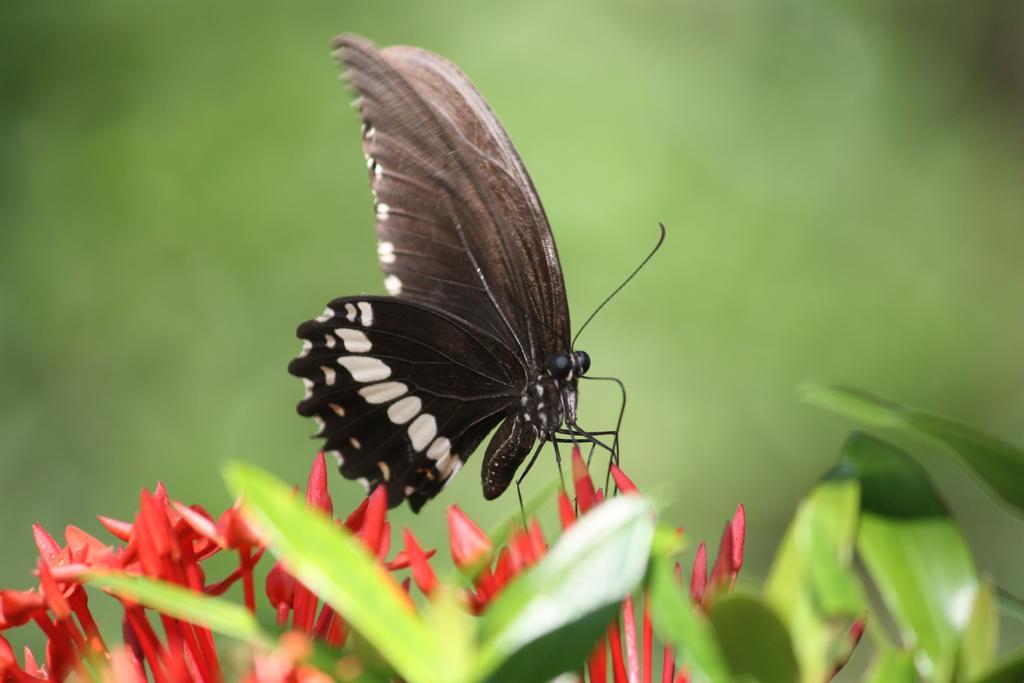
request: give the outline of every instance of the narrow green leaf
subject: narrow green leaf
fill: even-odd
[[[792,683],[799,678],[798,667],[789,634],[778,614],[761,599],[751,595],[733,594],[714,603],[710,611],[709,618],[733,674],[738,678],[749,677],[761,683]]]
[[[960,531],[921,468],[902,452],[883,441],[861,434],[854,434],[846,443],[840,468],[861,482],[861,519],[858,536],[858,548],[867,569],[900,631],[904,644],[917,650],[914,659],[922,678],[935,681],[949,680],[954,670],[961,637],[968,624],[978,592],[978,578],[969,549]]]
[[[584,516],[561,536],[544,559],[510,584],[490,606],[480,622],[481,655],[476,668],[477,678],[500,681],[548,680],[578,667],[608,624],[621,602],[643,580],[654,532],[654,515],[649,503],[638,496],[628,495],[612,498]]]
[[[112,572],[92,571],[85,575],[85,581],[96,587],[108,590],[115,595],[176,618],[251,644],[263,647],[271,647],[275,639],[262,630],[253,614],[243,607],[221,598],[216,598],[192,591],[181,586],[138,576]]]
[[[1024,647],[1020,647],[999,658],[995,665],[984,675],[973,680],[972,683],[1020,683],[1024,678]]]
[[[665,557],[654,557],[652,561],[650,580],[650,594],[654,629],[660,639],[673,645],[688,668],[692,681],[715,683],[728,683],[732,677],[722,649],[716,638],[715,631],[707,620],[692,604],[675,577],[671,562]]]
[[[999,620],[993,586],[987,581],[982,581],[964,634],[959,655],[958,675],[962,678],[968,680],[976,678],[989,669],[993,661],[997,645]]]
[[[952,451],[973,476],[983,483],[995,496],[1020,514],[1024,514],[1024,451],[998,438],[958,422],[924,410],[903,406],[857,390],[808,384],[803,389],[803,398],[816,405],[847,416],[867,426],[896,430],[926,438],[942,445]]]
[[[803,681],[820,681],[825,679],[840,659],[849,654],[849,645],[842,642],[852,621],[862,615],[868,605],[863,590],[851,567],[859,514],[859,483],[837,474],[817,486],[801,504],[776,556],[766,584],[765,594],[786,625],[794,645]]]
[[[380,652],[404,679],[417,683],[449,683],[464,679],[466,662],[462,659],[438,659],[438,635],[426,627],[399,586],[358,540],[334,525],[330,519],[309,507],[287,486],[262,469],[241,463],[231,463],[226,467],[225,476],[232,490],[243,498],[245,512],[267,537],[271,550],[297,579],[346,618],[349,624]]]
[[[871,669],[865,679],[866,683],[917,683],[918,679],[911,653],[903,650],[889,649],[877,654]]]

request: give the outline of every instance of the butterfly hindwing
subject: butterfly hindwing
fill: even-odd
[[[347,297],[333,300],[321,316],[300,325],[297,335],[305,341],[302,354],[289,365],[289,371],[305,381],[308,393],[298,406],[299,413],[316,418],[326,450],[339,459],[344,477],[361,480],[370,488],[382,483],[387,486],[391,506],[408,497],[416,508],[439,491],[497,422],[504,417],[517,398],[516,386],[523,382],[524,370],[515,353],[500,340],[472,328],[467,322],[436,308],[394,297]]]

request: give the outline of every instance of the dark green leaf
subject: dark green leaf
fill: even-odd
[[[272,551],[293,575],[338,612],[408,681],[446,683],[464,679],[467,663],[466,658],[437,658],[438,640],[444,634],[436,634],[427,628],[400,587],[359,541],[337,527],[324,515],[306,505],[290,488],[259,468],[239,463],[228,464],[225,475],[233,491],[243,497],[245,511],[267,537]]]
[[[561,536],[543,560],[512,582],[490,606],[480,623],[481,656],[476,669],[476,677],[497,681],[547,680],[578,667],[608,624],[621,602],[643,580],[654,532],[654,515],[651,506],[640,496],[626,495],[611,499],[584,516]]]
[[[1024,647],[1020,647],[999,658],[994,667],[986,674],[973,680],[972,683],[1019,683],[1024,680]]]
[[[222,599],[195,592],[174,584],[132,575],[94,571],[86,575],[86,581],[95,586],[108,590],[115,595],[158,611],[164,614],[261,647],[270,647],[274,640],[261,629],[253,614],[245,608]]]
[[[662,641],[672,644],[688,668],[692,679],[699,682],[726,683],[733,680],[723,652],[716,638],[714,629],[704,616],[693,606],[674,574],[671,561],[664,557],[656,557],[651,560],[650,592],[654,629]]]
[[[733,594],[714,603],[708,616],[733,674],[740,679],[746,676],[762,683],[792,683],[799,678],[798,666],[787,629],[776,612],[759,598],[747,595]]]
[[[949,448],[969,471],[1000,499],[1020,514],[1024,512],[1024,451],[998,438],[952,420],[924,410],[903,406],[856,390],[807,384],[803,393],[805,400],[853,419],[867,426],[896,430],[928,438]]]
[[[924,473],[909,457],[891,445],[866,435],[853,434],[846,444],[839,472],[856,477],[861,482],[861,518],[858,536],[858,548],[867,569],[899,629],[905,644],[917,650],[914,659],[922,678],[943,682],[952,676],[961,638],[970,618],[979,589],[979,582],[970,552],[960,531]]]

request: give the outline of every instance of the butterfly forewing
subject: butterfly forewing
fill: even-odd
[[[422,49],[400,46],[380,50],[361,38],[343,35],[336,42],[350,81],[358,93],[358,109],[363,122],[364,147],[375,197],[378,249],[389,293],[439,306],[512,343],[524,359],[536,364],[551,352],[568,347],[569,321],[562,275],[551,230],[533,185],[501,124],[464,74],[447,60]]]

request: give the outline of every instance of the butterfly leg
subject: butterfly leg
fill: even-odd
[[[525,514],[525,508],[521,488],[521,484],[531,469],[538,458],[541,450],[545,444],[545,440],[541,440],[534,450],[531,457],[523,471],[516,481],[517,496],[518,496],[521,514],[524,526],[526,529],[527,522]],[[564,481],[563,488],[564,490]]]

